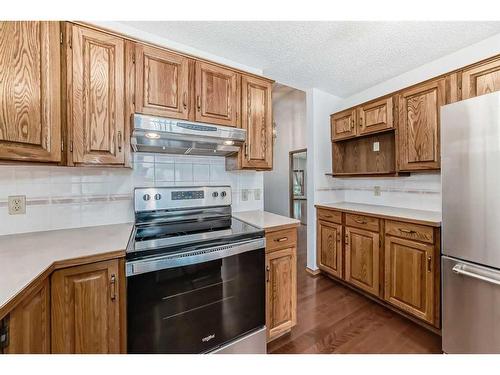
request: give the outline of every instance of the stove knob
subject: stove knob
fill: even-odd
[[[222,191],[220,194],[223,199],[226,195],[227,195],[225,191]]]
[[[213,192],[212,195],[213,198],[217,198],[219,194],[217,193],[219,192]]]
[[[145,201],[149,201],[151,198],[149,194],[144,194],[143,196],[143,200]]]
[[[156,200],[160,200],[162,196],[160,195],[162,194],[157,193],[154,195],[154,199]]]

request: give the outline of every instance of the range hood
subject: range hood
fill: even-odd
[[[182,120],[138,114],[133,114],[133,129],[131,139],[131,145],[134,151],[194,155],[217,156],[227,156],[239,151],[246,138],[246,130],[223,126],[193,122]]]

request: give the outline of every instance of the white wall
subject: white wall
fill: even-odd
[[[240,211],[262,209],[263,176],[262,172],[243,171],[225,172],[225,160],[221,157],[209,157],[162,155],[138,153],[134,155],[133,169],[35,166],[0,166],[0,235],[7,234],[98,225],[129,222],[134,221],[132,196],[134,187],[204,185],[230,185],[232,189],[233,211]],[[26,215],[9,215],[7,201],[8,195],[27,195]],[[241,192],[247,189],[248,199],[243,202]],[[260,196],[259,200],[254,199]]]
[[[315,204],[322,203],[340,201],[344,200],[343,192],[335,189],[334,179],[324,173],[331,173],[332,169],[331,162],[330,124],[329,115],[337,109],[342,99],[317,89],[310,89],[306,91],[307,123],[307,147],[308,151],[307,160],[307,167],[308,171],[307,182],[307,198],[308,202],[307,213],[308,220],[307,233],[307,267],[313,270],[317,269],[316,262],[316,223]]]
[[[273,158],[273,171],[264,172],[264,206],[266,211],[286,216],[290,216],[289,201],[289,152],[295,150],[307,148],[306,120],[306,98],[305,92],[284,86],[280,86],[273,90],[273,119],[276,124],[277,138],[274,145]]]

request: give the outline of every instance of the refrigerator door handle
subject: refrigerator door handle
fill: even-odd
[[[452,269],[453,272],[457,274],[462,275],[481,280],[485,282],[493,284],[498,285],[500,286],[500,280],[495,279],[481,274],[481,270],[480,269],[476,269],[473,267],[469,265],[461,264],[460,263],[455,265]],[[472,271],[474,270],[479,272],[480,273],[472,272]]]

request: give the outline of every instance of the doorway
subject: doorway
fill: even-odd
[[[290,216],[301,221],[302,224],[307,225],[307,194],[306,190],[307,172],[306,165],[307,167],[307,149],[301,149],[289,152],[289,177],[290,181],[289,186],[290,212]]]

